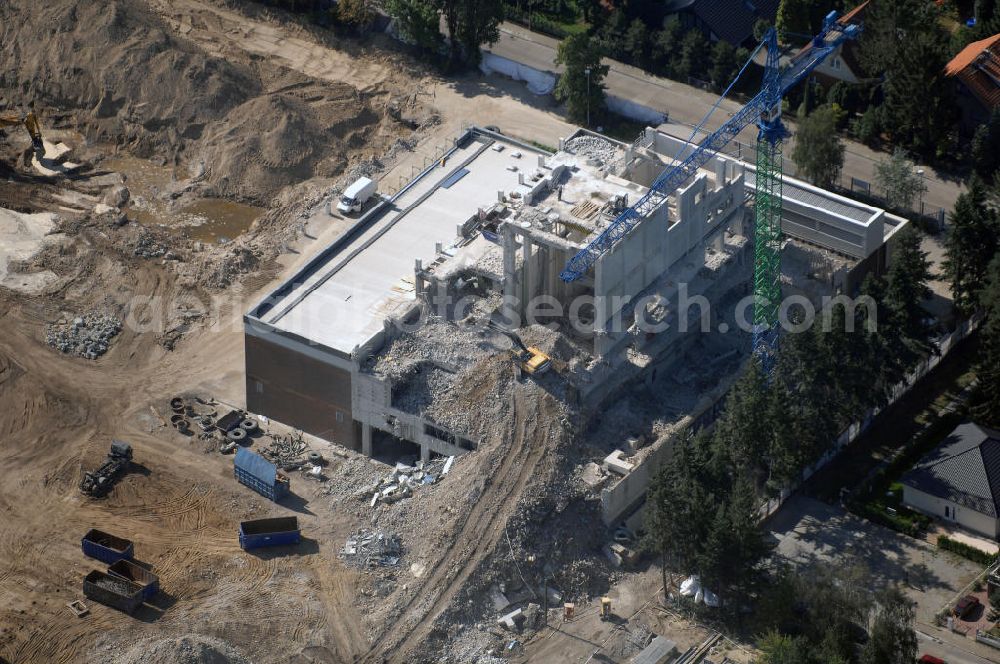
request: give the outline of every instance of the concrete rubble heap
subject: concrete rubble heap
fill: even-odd
[[[140,233],[133,250],[135,256],[142,258],[157,258],[165,256],[169,251],[163,244],[159,243],[153,235],[147,232]]]
[[[349,537],[342,552],[342,557],[346,563],[359,568],[386,567],[394,567],[398,565],[403,553],[402,543],[397,535],[377,530],[369,530],[365,529]]]
[[[422,461],[418,461],[412,466],[402,463],[398,463],[392,472],[365,492],[371,494],[370,504],[373,508],[378,502],[391,503],[411,496],[414,490],[418,487],[435,483],[439,477],[448,473],[454,460],[455,457],[439,458],[426,463]]]
[[[614,144],[607,140],[596,136],[585,135],[581,135],[567,141],[563,146],[567,151],[578,155],[597,160],[601,165],[609,163],[616,157],[618,149]]]
[[[48,328],[46,334],[46,341],[52,347],[62,352],[93,360],[105,354],[113,338],[118,335],[122,328],[122,321],[113,315],[92,313],[74,319],[70,322],[63,321]]]

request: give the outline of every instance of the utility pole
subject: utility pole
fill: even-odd
[[[920,178],[920,182],[918,196],[918,207],[920,215],[924,216],[923,195],[925,189],[924,180],[925,170],[919,167],[916,172]]]
[[[585,73],[587,80],[587,88],[586,92],[587,96],[587,127],[589,130],[590,124],[590,83],[591,67],[585,68]]]

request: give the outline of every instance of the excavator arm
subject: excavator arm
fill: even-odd
[[[32,142],[32,147],[37,158],[40,159],[44,156],[45,150],[39,122],[34,112],[30,110],[26,115],[22,116],[17,114],[0,114],[0,128],[20,125],[25,127],[28,132]]]

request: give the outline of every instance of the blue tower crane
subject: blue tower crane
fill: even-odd
[[[781,142],[787,134],[781,119],[782,100],[787,91],[802,81],[845,41],[856,38],[861,28],[853,24],[846,25],[837,21],[838,12],[831,12],[824,19],[823,30],[782,70],[779,65],[780,55],[775,28],[770,28],[743,70],[762,47],[766,49],[766,64],[761,91],[724,124],[708,136],[685,158],[659,175],[644,195],[623,211],[592,241],[569,261],[559,276],[569,283],[583,277],[601,256],[608,252],[641,221],[751,123],[758,126],[755,184],[754,338],[753,345],[754,352],[767,358],[773,351],[777,335],[778,309],[780,305],[780,249],[782,194],[781,189]]]

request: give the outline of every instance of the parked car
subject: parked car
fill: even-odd
[[[960,618],[964,618],[976,609],[980,604],[979,599],[973,595],[967,595],[958,601],[954,609],[954,615]]]
[[[946,662],[939,658],[925,653],[918,660],[919,664],[946,664]]]

